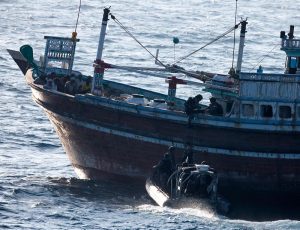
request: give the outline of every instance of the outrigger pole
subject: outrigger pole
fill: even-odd
[[[167,77],[163,76],[160,74],[151,73],[151,71],[160,72],[165,72],[169,73],[169,71],[165,69],[161,68],[142,67],[138,67],[122,66],[106,63],[102,62],[103,65],[108,69],[115,69],[122,70],[130,72],[133,72],[145,75],[159,78],[163,79],[170,80],[170,77]],[[199,82],[191,81],[184,79],[185,83],[185,84],[190,85],[198,86],[203,87],[203,86],[211,88],[219,89],[229,91],[235,93],[237,92],[237,89],[235,88],[226,87],[222,86],[215,85],[208,83],[203,83]],[[199,74],[194,74],[195,76],[197,75],[200,79],[201,73]],[[207,73],[203,72],[203,74],[209,74],[211,73]],[[182,79],[177,79],[180,80]]]
[[[103,83],[102,85],[104,72],[105,69],[103,65],[102,64],[103,61],[101,60],[102,56],[103,49],[104,45],[104,42],[106,31],[109,13],[110,13],[110,9],[109,8],[105,8],[104,11],[102,22],[98,46],[97,54],[96,59],[94,62],[94,75],[92,85],[91,93],[97,95],[102,95],[103,93]]]

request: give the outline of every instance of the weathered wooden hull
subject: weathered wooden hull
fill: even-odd
[[[220,189],[224,191],[229,190],[287,192],[296,193],[300,191],[300,134],[296,132],[271,132],[233,128],[227,128],[203,124],[194,124],[188,127],[186,114],[178,112],[166,112],[165,116],[160,116],[160,112],[149,108],[143,113],[138,106],[126,105],[110,99],[90,96],[69,96],[63,93],[51,92],[33,84],[27,76],[27,80],[32,89],[34,100],[43,107],[55,127],[66,152],[79,177],[84,178],[98,179],[112,176],[116,178],[131,177],[144,180],[151,174],[152,167],[159,161],[170,145],[174,145],[176,149],[176,157],[179,162],[187,145],[193,146],[195,162],[205,161],[218,171]]]
[[[77,173],[83,178],[99,179],[109,173],[119,176],[137,177],[140,179],[144,179],[150,175],[153,166],[161,159],[162,155],[167,149],[168,145],[149,142],[107,133],[109,129],[102,133],[100,130],[89,129],[54,114],[49,112],[49,117],[54,124],[66,151]],[[195,161],[200,162],[205,161],[217,169],[220,177],[220,186],[224,188],[227,187],[231,189],[235,187],[240,189],[247,190],[249,189],[279,191],[299,190],[299,186],[300,182],[299,177],[299,161],[292,160],[270,159],[265,159],[250,157],[243,157],[220,155],[210,152],[195,152]],[[177,149],[177,159],[181,159],[180,158],[184,149]]]

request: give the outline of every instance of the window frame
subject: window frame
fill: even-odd
[[[255,103],[251,102],[245,102],[241,103],[241,117],[246,118],[252,119],[255,118],[256,114],[256,107]],[[244,106],[245,106],[247,105],[251,105],[253,109],[253,115],[245,115],[244,110]]]
[[[278,119],[283,120],[281,119],[287,120],[291,120],[293,117],[293,106],[292,106],[289,104],[278,104]],[[281,109],[282,107],[286,107],[290,108],[290,117],[284,118],[286,117],[281,117],[280,115]]]

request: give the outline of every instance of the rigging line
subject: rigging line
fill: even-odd
[[[154,55],[136,38],[121,22],[117,19],[114,15],[110,14],[112,19],[129,35],[131,37],[144,49],[158,62],[159,62],[159,64],[165,67],[167,66],[165,65]]]
[[[233,27],[228,30],[224,33],[218,36],[214,39],[198,49],[187,55],[182,57],[175,62],[171,64],[171,66],[178,63],[187,58],[191,56],[201,50],[213,43],[217,41],[221,38],[225,36],[237,28],[241,24],[239,23],[237,24]]]
[[[80,13],[81,9],[81,0],[80,1],[78,9],[78,13],[75,27],[75,34],[77,32],[77,28],[79,20]]]
[[[233,68],[235,56],[235,52],[236,38],[236,32],[234,29],[234,38],[233,47],[232,62],[232,70]],[[237,18],[237,14],[238,0],[236,0],[235,13],[235,21],[234,25],[236,25]]]
[[[279,44],[275,44],[275,45],[267,54],[260,56],[263,58],[248,72],[251,72],[265,59],[274,49],[280,45],[282,44],[280,42]]]

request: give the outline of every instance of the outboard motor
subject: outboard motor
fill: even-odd
[[[201,164],[195,164],[187,166],[183,165],[178,167],[176,181],[176,195],[181,196],[183,195],[188,197],[201,198],[211,198],[215,199],[217,192],[217,184],[218,182],[217,175],[214,171],[209,165]]]

